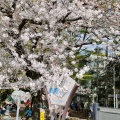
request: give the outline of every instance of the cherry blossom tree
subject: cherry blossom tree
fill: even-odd
[[[112,50],[114,50],[118,55],[120,52],[119,46],[120,34],[120,26],[119,28],[120,20],[119,22],[120,14],[120,5],[119,0],[113,1],[115,0],[98,0],[100,1],[94,0],[2,0],[0,3],[0,29],[1,27],[0,36],[0,71],[1,69],[0,78],[1,76],[0,82],[1,86],[9,86],[15,89],[19,88],[20,86],[29,87],[32,92],[41,89],[44,85],[44,83],[50,83],[58,85],[61,83],[59,77],[64,74],[70,76],[75,72],[76,77],[80,79],[84,76],[82,75],[90,69],[87,65],[82,68],[74,68],[74,70],[70,68],[66,67],[66,63],[68,56],[71,60],[71,64],[76,65],[75,53],[81,50],[88,44],[95,45],[100,44],[106,48],[107,47]],[[80,34],[80,30],[84,31],[84,34],[81,34],[81,37],[79,37]]]

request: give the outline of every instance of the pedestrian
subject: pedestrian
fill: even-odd
[[[7,103],[6,110],[10,110],[9,111],[11,110],[11,106],[12,105],[8,104]]]
[[[81,107],[81,111],[84,112],[84,106],[83,101],[80,105]]]
[[[0,107],[0,112],[2,109],[2,104]]]
[[[89,100],[87,100],[84,105],[85,111],[85,116],[89,116],[90,106],[89,102],[87,101]]]
[[[21,120],[23,120],[21,116],[20,119]]]
[[[75,110],[75,104],[73,100],[70,105],[71,109],[74,110]]]
[[[20,120],[26,120],[26,118],[24,117],[20,117]]]
[[[3,106],[1,110],[1,115],[3,116],[5,114],[6,110],[4,106]]]
[[[93,114],[93,103],[91,103],[90,106],[90,112],[89,116],[91,117]]]
[[[12,120],[11,116],[10,115],[9,110],[6,110],[5,114],[2,118],[2,120]]]
[[[30,108],[28,108],[25,113],[24,115],[26,118],[26,120],[27,120],[32,117],[32,112]]]
[[[26,120],[25,116],[24,118],[23,116],[22,120]]]
[[[25,102],[26,106],[31,106],[31,103],[29,99]]]
[[[75,111],[78,112],[79,110],[78,109],[78,105],[75,101]]]
[[[17,109],[17,105],[15,103],[13,104],[11,109],[13,110],[11,111],[16,111]]]

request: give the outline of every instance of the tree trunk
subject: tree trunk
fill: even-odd
[[[33,96],[32,99],[32,104],[31,102],[32,106],[33,116],[33,120],[40,120],[40,99],[41,91],[39,91],[41,90],[37,91],[37,96]]]

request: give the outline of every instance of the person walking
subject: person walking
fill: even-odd
[[[26,120],[26,118],[25,117],[21,117],[20,120]]]
[[[9,111],[11,110],[11,106],[12,105],[8,104],[7,103],[6,110],[10,110]]]
[[[84,112],[84,106],[83,102],[80,104],[81,108],[81,112]]]
[[[89,117],[92,117],[93,115],[93,103],[91,103],[90,106],[90,110]]]
[[[2,120],[12,120],[11,116],[9,112],[9,110],[6,110],[5,114],[2,118]]]
[[[89,100],[87,100],[84,105],[85,109],[85,116],[88,117],[89,115],[90,107],[90,103],[87,101]]]
[[[75,111],[78,112],[79,111],[78,106],[78,105],[75,101]]]
[[[4,106],[1,108],[1,115],[3,116],[5,114],[6,110]]]
[[[75,110],[75,104],[73,100],[70,105],[71,109],[74,110]]]
[[[30,108],[28,108],[25,113],[24,115],[26,118],[26,120],[27,120],[32,117],[32,112]]]

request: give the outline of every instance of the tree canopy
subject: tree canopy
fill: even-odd
[[[1,27],[0,36],[0,79],[0,86],[9,86],[15,89],[21,87],[19,86],[30,87],[30,91],[35,91],[42,88],[45,82],[59,85],[60,81],[59,76],[63,74],[66,75],[72,76],[76,70],[75,78],[82,78],[84,73],[89,70],[89,66],[79,66],[80,68],[78,70],[72,67],[68,67],[66,63],[70,62],[75,65],[78,59],[74,59],[77,57],[79,58],[79,55],[75,56],[77,52],[84,50],[85,46],[90,44],[94,46],[95,45],[101,44],[104,48],[108,47],[111,55],[113,50],[116,55],[120,53],[119,43],[120,37],[120,26],[119,28],[120,20],[119,22],[120,14],[120,5],[119,0],[91,0],[93,1],[87,0],[2,0],[0,3],[0,29]]]

